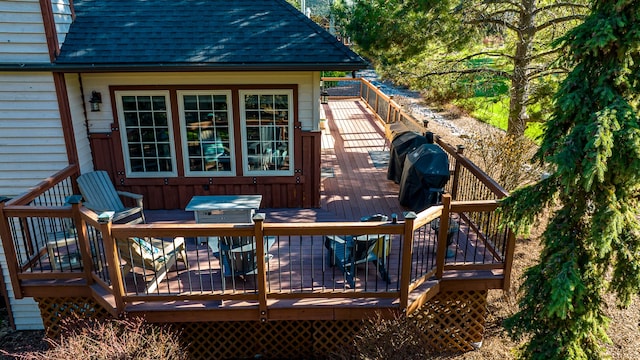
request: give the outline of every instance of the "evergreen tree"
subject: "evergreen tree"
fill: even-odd
[[[504,210],[511,225],[520,230],[531,224],[535,216],[548,206],[554,211],[542,237],[543,250],[538,264],[528,269],[524,276],[519,312],[507,320],[505,325],[515,339],[525,336],[526,341],[520,354],[522,359],[599,359],[604,357],[603,343],[609,341],[606,332],[609,321],[604,313],[603,293],[610,292],[617,294],[618,306],[628,306],[640,291],[640,230],[638,222],[638,201],[640,186],[640,0],[594,0],[594,7],[585,22],[568,33],[563,40],[568,49],[565,58],[571,71],[556,95],[553,115],[547,126],[537,160],[553,166],[554,174],[534,185],[517,191],[504,201]]]

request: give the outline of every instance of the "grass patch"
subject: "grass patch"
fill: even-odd
[[[508,126],[509,104],[509,98],[505,96],[495,96],[489,97],[481,96],[471,97],[472,98],[454,100],[453,103],[457,106],[467,111],[469,115],[481,121],[506,131]],[[543,131],[541,123],[529,123],[525,132],[526,137],[538,143]],[[533,107],[529,110],[536,110]]]

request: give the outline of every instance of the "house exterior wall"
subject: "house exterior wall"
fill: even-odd
[[[2,50],[0,50],[0,63],[14,63],[18,64],[27,63],[47,63],[50,61],[42,14],[38,0],[10,0],[0,2],[0,41],[2,44]]]
[[[0,72],[0,196],[12,197],[22,193],[68,165],[68,157],[61,125],[60,112],[53,75],[48,72]],[[50,64],[50,46],[47,42],[44,20],[39,0],[9,0],[0,2],[0,64]],[[3,249],[0,246],[0,265],[3,269],[4,283],[9,300],[15,327],[19,330],[42,329],[43,325],[37,304],[30,298],[16,300],[12,290]],[[51,12],[56,30],[58,44],[62,43],[71,23],[71,11],[70,0],[52,0]],[[84,130],[84,150],[88,149],[88,141]],[[84,159],[91,159],[90,154],[84,155]]]
[[[318,129],[319,118],[320,72],[199,72],[195,73],[89,73],[80,75],[85,101],[94,90],[102,94],[101,111],[91,112],[87,100],[85,104],[95,168],[108,171],[119,189],[145,195],[145,208],[150,209],[171,209],[184,208],[193,195],[263,194],[262,207],[319,207],[320,153],[320,133]],[[120,89],[125,87],[152,89],[160,91],[172,87],[187,91],[192,86],[201,89],[206,85],[257,90],[280,86],[296,90],[294,96],[296,115],[293,123],[299,122],[300,129],[293,130],[293,166],[291,175],[272,176],[268,175],[205,176],[141,177],[126,177],[119,130],[112,129],[112,125],[118,128],[111,92],[113,87]],[[177,121],[177,114],[172,114],[173,122]],[[237,132],[235,138],[240,138]]]
[[[113,112],[112,100],[109,96],[109,86],[131,86],[154,85],[161,89],[163,85],[259,85],[293,84],[298,86],[298,98],[299,120],[302,124],[302,130],[307,131],[318,128],[319,117],[320,77],[319,72],[216,72],[206,73],[202,72],[188,73],[181,72],[177,73],[164,72],[162,73],[112,73],[82,74],[82,82],[85,94],[85,99],[89,98],[92,91],[99,91],[102,95],[102,107],[100,112],[91,112],[87,105],[88,124],[90,133],[102,133],[111,132],[111,125],[115,118]]]

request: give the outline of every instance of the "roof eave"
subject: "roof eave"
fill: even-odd
[[[15,64],[0,64],[0,71],[43,71],[60,72],[64,73],[69,72],[73,73],[82,72],[160,72],[164,71],[187,72],[220,71],[232,71],[236,72],[247,71],[354,71],[367,68],[368,64],[364,62],[355,62],[351,63],[320,63],[306,64],[302,63],[290,64],[187,64],[104,64],[60,63],[51,64],[47,63]]]

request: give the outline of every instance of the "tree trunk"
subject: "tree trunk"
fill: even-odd
[[[531,61],[531,54],[535,32],[534,15],[536,0],[523,0],[522,4],[524,8],[520,11],[518,41],[516,45],[516,50],[513,63],[514,67],[510,91],[510,104],[508,122],[507,134],[514,136],[523,136],[529,117],[527,110],[527,103],[529,99],[529,68]]]

